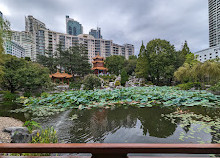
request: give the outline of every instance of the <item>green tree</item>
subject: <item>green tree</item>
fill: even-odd
[[[125,69],[128,74],[128,75],[132,75],[135,71],[137,63],[137,57],[133,55],[128,57],[130,58],[127,60],[125,60],[125,66],[124,64]]]
[[[125,86],[126,82],[126,80],[127,82],[129,77],[125,69],[122,69],[121,76],[121,85],[124,86]]]
[[[85,89],[88,90],[93,90],[95,88],[99,88],[101,86],[101,82],[100,78],[93,74],[90,74],[86,76],[85,77],[83,81],[84,86],[85,84]]]
[[[143,43],[142,41],[142,43],[138,57],[135,71],[137,77],[142,78],[147,78],[148,76],[149,65],[148,56],[147,56],[145,47]]]
[[[6,41],[11,39],[11,34],[10,25],[9,21],[5,20],[4,19],[0,17],[0,84],[2,80],[1,78],[3,75],[3,68],[2,64],[4,63],[4,57],[5,59],[4,52],[4,46],[3,46]]]
[[[4,89],[11,91],[11,93],[15,93],[16,90],[23,90],[27,92],[32,92],[36,90],[40,90],[47,86],[50,82],[49,73],[48,69],[47,69],[43,67],[38,64],[26,61],[23,59],[18,58],[10,55],[5,55],[7,56],[3,65],[4,67],[4,73],[2,79],[1,87]]]
[[[119,75],[121,70],[123,69],[125,61],[125,57],[124,56],[112,55],[114,56],[107,57],[105,61],[105,64],[108,69],[108,71],[112,74]]]
[[[147,56],[148,56],[149,69],[148,73],[152,82],[158,85],[162,83],[166,84],[170,84],[172,80],[174,71],[175,71],[175,56],[177,56],[177,52],[175,50],[174,46],[169,43],[168,41],[159,39],[156,39],[149,42],[146,47]]]

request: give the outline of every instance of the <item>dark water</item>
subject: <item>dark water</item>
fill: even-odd
[[[0,116],[9,116],[23,121],[33,119],[40,123],[44,128],[52,126],[57,130],[60,142],[67,143],[199,143],[195,138],[199,137],[200,141],[204,141],[206,143],[213,143],[220,140],[220,138],[215,136],[218,131],[206,132],[203,130],[194,130],[200,128],[202,124],[192,124],[182,127],[178,117],[172,121],[163,116],[177,111],[177,108],[173,108],[151,107],[153,108],[120,107],[112,109],[102,109],[78,110],[70,110],[51,117],[39,118],[31,118],[30,114],[18,113],[11,113],[10,111],[17,108],[21,105],[5,103],[0,103]],[[199,107],[190,108],[180,109],[197,114],[201,114],[204,116],[208,116],[211,118],[220,118],[220,109]],[[183,140],[178,139],[183,132],[187,138],[188,132],[190,136],[190,129],[194,129],[193,138],[190,137]],[[207,128],[214,129],[211,126]]]
[[[12,113],[9,111],[19,107],[21,105],[1,103],[0,106],[0,116],[9,116],[23,121],[33,119],[40,123],[44,128],[53,126],[57,132],[60,142],[65,143],[198,143],[198,138],[205,143],[213,143],[220,141],[220,137],[218,133],[220,133],[220,127],[215,127],[215,125],[210,125],[207,129],[212,129],[215,131],[209,132],[202,130],[196,130],[201,128],[202,124],[192,124],[185,126],[181,126],[180,118],[173,119],[168,119],[163,116],[178,111],[186,111],[189,113],[199,114],[205,117],[209,117],[213,119],[220,120],[220,109],[199,107],[183,108],[173,108],[151,107],[153,108],[120,107],[112,109],[96,109],[98,108],[87,110],[72,110],[66,111],[54,116],[42,118],[32,118],[30,114],[16,113]],[[180,136],[182,132],[188,139],[180,140]],[[190,129],[194,129],[193,138]]]

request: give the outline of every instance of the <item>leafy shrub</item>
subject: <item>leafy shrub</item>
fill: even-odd
[[[85,84],[85,89],[88,90],[93,90],[95,88],[99,88],[101,85],[101,81],[97,76],[93,74],[90,74],[86,76],[85,77],[83,81],[84,86]]]
[[[69,88],[72,89],[79,90],[81,86],[82,82],[80,81],[74,81],[70,83]]]
[[[149,81],[145,84],[149,85],[153,85],[154,84],[150,81]]]
[[[37,134],[37,135],[32,138],[32,143],[58,143],[58,140],[56,132],[52,126],[51,128],[48,128],[40,131],[42,132],[38,133]]]
[[[50,94],[45,92],[44,91],[41,95],[42,98],[47,98]]]
[[[32,93],[30,92],[26,92],[22,95],[24,95],[24,97],[31,97],[32,95]]]
[[[27,128],[30,134],[31,133],[32,133],[33,130],[41,128],[40,124],[34,121],[26,121],[23,126],[27,127]]]
[[[3,100],[6,101],[13,101],[17,99],[15,98],[19,97],[15,94],[10,92],[11,91],[6,91],[4,92],[3,93]]]
[[[209,91],[210,90],[214,92],[220,92],[220,80],[218,83],[211,87],[210,87]]]
[[[117,78],[116,77],[115,75],[104,75],[99,77],[101,78],[105,81],[111,82],[115,82],[113,81]]]
[[[125,69],[123,69],[121,73],[121,85],[124,86],[125,86],[126,82],[127,80],[128,82],[128,75]]]
[[[176,86],[183,90],[188,90],[194,87],[197,89],[201,87],[201,83],[199,82],[193,82],[195,83],[191,82],[187,82],[189,83],[180,84]]]
[[[115,83],[115,87],[120,86],[121,85],[120,81],[116,81]]]

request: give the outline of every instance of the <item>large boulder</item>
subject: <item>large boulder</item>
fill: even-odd
[[[5,132],[10,133],[11,137],[11,143],[30,143],[32,141],[32,137],[36,136],[38,132],[39,134],[40,132],[39,130],[35,130],[31,133],[29,133],[28,129],[25,127],[9,127],[7,128],[6,128],[2,131]]]

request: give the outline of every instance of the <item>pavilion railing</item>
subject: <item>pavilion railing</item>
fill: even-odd
[[[87,144],[35,144],[11,144],[13,143],[6,144],[2,143],[1,145],[0,143],[0,153],[90,153],[92,154],[92,158],[127,158],[127,154],[132,153],[165,154],[220,154],[220,144],[91,144],[87,143]]]

